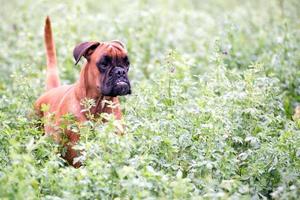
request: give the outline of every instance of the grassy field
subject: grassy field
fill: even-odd
[[[0,199],[192,199],[298,199],[300,194],[300,113],[293,116],[295,108],[300,102],[300,0],[244,1],[240,0],[217,0],[213,1],[195,0],[155,0],[67,1],[1,0],[0,17]],[[102,41],[118,39],[126,43],[131,62],[130,77],[133,89],[132,95],[121,98],[125,121],[127,125],[126,135],[121,137],[114,134],[113,119],[106,123],[90,121],[80,126],[73,124],[69,127],[80,132],[81,140],[77,147],[84,150],[81,159],[85,165],[78,169],[67,166],[60,156],[62,147],[43,135],[33,111],[33,102],[44,91],[45,71],[45,53],[43,43],[43,26],[46,15],[51,16],[58,57],[60,76],[64,84],[73,83],[78,77],[81,65],[75,66],[72,54],[75,44],[83,41],[96,40]]]

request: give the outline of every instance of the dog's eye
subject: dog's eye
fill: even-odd
[[[97,64],[97,67],[101,70],[103,71],[107,69],[110,65],[112,60],[110,56],[104,55],[106,56],[103,56]]]
[[[123,61],[126,66],[129,66],[130,64],[129,58],[127,56],[123,58]]]
[[[106,69],[108,66],[107,64],[100,64],[100,68]]]
[[[109,65],[107,63],[103,62],[99,62],[97,65],[97,67],[101,72],[105,72]]]

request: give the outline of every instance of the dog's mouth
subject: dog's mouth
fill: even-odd
[[[116,81],[116,82],[112,88],[112,93],[116,96],[121,96],[129,94],[131,94],[131,90],[130,85],[128,81],[120,80],[118,81]]]
[[[113,97],[118,96],[122,96],[126,95],[131,94],[131,87],[129,81],[125,79],[118,79],[112,84],[110,84],[105,87],[102,88],[102,94],[105,96],[111,96]]]

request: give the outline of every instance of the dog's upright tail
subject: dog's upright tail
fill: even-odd
[[[49,16],[47,16],[45,21],[44,34],[44,39],[46,50],[47,62],[46,83],[46,87],[47,91],[60,85],[60,82],[57,69],[57,63],[55,47],[54,41],[52,33],[51,24]]]

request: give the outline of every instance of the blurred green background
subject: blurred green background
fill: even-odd
[[[300,0],[245,1],[239,0],[217,0],[213,1],[195,0],[144,0],[134,1],[126,0],[96,1],[92,0],[40,1],[6,1],[0,0],[0,142],[0,198],[7,199],[203,199],[247,199],[254,198],[295,199],[299,197],[300,139],[298,116],[293,117],[295,107],[300,103]],[[85,139],[79,145],[85,152],[83,168],[77,170],[66,166],[59,156],[60,147],[47,139],[37,127],[37,122],[32,113],[33,102],[44,90],[46,62],[43,40],[44,19],[48,14],[51,18],[58,59],[59,74],[63,83],[68,84],[74,82],[79,75],[80,65],[74,66],[72,51],[77,43],[92,40],[104,41],[119,39],[127,46],[131,63],[130,76],[133,88],[133,95],[121,98],[125,121],[129,126],[125,137],[115,137],[110,123],[83,127],[81,133]]]
[[[73,82],[78,74],[79,68],[74,66],[71,52],[76,44],[83,41],[96,40],[101,41],[119,39],[127,45],[134,68],[131,72],[133,80],[143,80],[151,78],[159,67],[161,61],[170,49],[174,49],[188,60],[192,67],[191,74],[199,74],[210,69],[209,63],[212,52],[217,48],[226,54],[225,63],[228,68],[244,69],[252,63],[257,62],[265,63],[268,73],[273,75],[273,71],[283,83],[293,100],[299,95],[295,78],[299,64],[299,8],[299,2],[294,0],[253,1],[219,0],[209,2],[198,0],[175,1],[171,0],[143,1],[128,1],[124,0],[107,2],[101,1],[97,2],[88,0],[84,2],[78,1],[13,1],[3,3],[1,10],[1,51],[0,55],[1,67],[1,73],[7,76],[1,76],[0,83],[1,88],[6,88],[10,83],[9,74],[15,71],[29,66],[39,74],[41,70],[45,71],[45,58],[43,42],[43,28],[45,15],[49,15],[52,19],[60,70],[61,78],[67,83]],[[288,114],[292,115],[292,105],[286,105]]]

